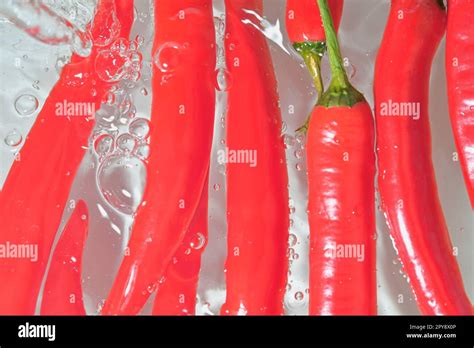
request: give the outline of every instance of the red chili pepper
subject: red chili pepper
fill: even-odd
[[[471,305],[464,289],[460,272],[454,256],[448,231],[439,199],[431,156],[431,141],[428,108],[430,72],[433,58],[445,30],[446,14],[441,1],[433,0],[393,0],[387,24],[376,62],[374,87],[376,111],[378,165],[379,173],[378,181],[382,205],[394,244],[409,280],[420,310],[424,314],[471,314]]]
[[[192,221],[183,242],[166,271],[164,283],[159,285],[155,299],[153,309],[153,315],[195,315],[196,298],[197,288],[201,263],[201,257],[206,245],[208,234],[208,179],[207,177],[201,196],[199,203]]]
[[[88,226],[88,212],[86,204],[81,199],[77,204],[57,244],[53,254],[43,293],[41,311],[41,315],[86,315],[83,303],[82,282],[81,274],[83,250],[87,236]]]
[[[215,38],[211,0],[155,0],[155,39],[154,43],[155,63],[153,74],[153,95],[150,146],[150,158],[147,168],[147,183],[142,204],[137,211],[129,245],[129,254],[124,257],[117,276],[104,306],[103,314],[138,314],[150,295],[156,288],[168,265],[182,243],[199,203],[209,166],[212,141],[215,103],[214,73],[215,67]]]
[[[227,68],[231,77],[231,84],[228,94],[227,135],[228,156],[227,163],[227,193],[228,253],[226,265],[227,298],[222,310],[222,314],[278,315],[283,313],[283,300],[287,279],[288,264],[286,255],[287,251],[289,221],[288,202],[288,181],[284,147],[281,137],[281,116],[278,104],[277,84],[268,47],[264,36],[256,26],[247,22],[259,23],[262,12],[262,0],[226,0],[226,24],[227,32],[225,40]]]
[[[474,1],[470,0],[450,0],[448,3],[448,9],[446,43],[446,65],[449,102],[451,121],[455,137],[455,140],[472,208],[474,209],[474,24]]]
[[[373,116],[369,105],[361,93],[351,85],[344,69],[335,30],[333,26],[328,6],[326,0],[317,0],[320,10],[326,34],[332,77],[330,85],[319,101],[312,114],[307,135],[307,143],[309,194],[310,260],[309,310],[311,315],[376,315],[375,234],[375,197],[374,188],[375,164]]]
[[[315,87],[320,98],[323,93],[324,89],[321,73],[321,60],[326,51],[325,36],[319,9],[315,0],[288,0],[286,10],[286,26],[290,41],[292,42],[294,47],[302,57],[305,62],[308,69],[313,78]],[[343,0],[329,0],[328,2],[333,19],[334,25],[337,32],[342,14],[343,6]],[[309,124],[309,117],[303,126],[299,129],[306,132]]]
[[[99,49],[94,47],[90,56],[85,59],[76,55],[71,56],[71,64],[65,66],[59,80],[52,90],[34,124],[20,153],[21,160],[14,162],[0,195],[0,220],[2,224],[0,238],[0,244],[38,246],[38,259],[36,263],[26,258],[0,258],[0,314],[34,314],[36,301],[53,241],[58,229],[61,217],[74,177],[88,145],[88,138],[94,125],[93,119],[86,117],[68,117],[56,114],[58,103],[90,103],[98,110],[103,95],[111,85],[100,80],[94,72],[94,63]],[[133,20],[133,2],[128,0],[115,0],[117,16],[121,24],[121,35],[127,37]],[[113,10],[114,0],[100,0],[95,18],[92,33],[94,38],[101,34],[101,29]],[[83,76],[80,85],[69,83],[72,75]],[[90,92],[96,89],[96,97]]]

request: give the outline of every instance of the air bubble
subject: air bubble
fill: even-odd
[[[103,134],[96,139],[94,143],[94,147],[95,151],[98,155],[102,157],[106,155],[112,151],[114,142],[113,137],[107,134]]]
[[[300,301],[302,301],[304,299],[304,295],[303,292],[299,291],[297,292],[296,292],[294,296],[295,300]]]
[[[167,42],[158,48],[154,56],[153,61],[157,68],[164,72],[171,72],[176,70],[180,66],[182,58],[182,52],[183,48],[180,44],[173,42]]]
[[[16,112],[22,117],[27,117],[32,115],[38,108],[39,104],[38,99],[34,96],[30,94],[23,94],[16,99],[14,104]]]
[[[136,144],[136,140],[129,134],[123,134],[118,137],[116,142],[117,146],[118,149],[125,154],[130,154],[135,148]]]
[[[119,156],[110,156],[104,161],[99,169],[97,179],[99,188],[105,200],[114,208],[120,212],[131,215],[135,212],[142,199],[146,175],[146,168],[143,162],[136,157],[129,156],[125,157]]]
[[[147,119],[143,118],[137,118],[130,124],[129,129],[130,133],[140,139],[144,139],[148,136],[150,128],[149,122]]]
[[[205,237],[202,233],[198,232],[193,238],[190,243],[190,247],[195,250],[198,250],[203,248],[206,242],[206,238]]]
[[[293,136],[286,134],[284,134],[282,138],[286,148],[290,148],[294,146],[295,144],[295,138]]]
[[[215,86],[218,91],[226,92],[229,91],[232,86],[232,76],[228,70],[223,68],[222,68],[215,71],[216,81],[215,79],[216,86]]]
[[[22,135],[17,129],[13,129],[5,136],[4,140],[5,144],[11,147],[16,147],[20,145],[23,139]]]

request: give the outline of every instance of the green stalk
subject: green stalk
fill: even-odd
[[[326,51],[326,47],[325,42],[312,42],[308,41],[301,43],[294,43],[294,47],[296,51],[300,54],[304,61],[313,79],[314,85],[317,91],[318,95],[318,101],[322,96],[324,91],[324,87],[321,72],[321,60],[323,56]],[[306,120],[304,125],[297,129],[296,131],[306,133],[309,125],[310,115]]]
[[[302,57],[313,79],[314,84],[316,89],[318,93],[318,99],[323,94],[324,88],[321,73],[321,61],[322,57],[326,51],[326,47],[325,42],[312,42],[308,41],[301,43],[294,43],[293,45],[295,49]]]
[[[365,100],[364,96],[356,89],[350,83],[343,65],[343,60],[341,54],[336,32],[334,26],[327,0],[317,0],[320,11],[325,33],[331,71],[332,79],[327,90],[318,101],[318,105],[329,107],[346,106],[351,107],[357,103]]]

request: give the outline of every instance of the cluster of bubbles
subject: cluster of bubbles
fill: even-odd
[[[134,214],[142,199],[146,176],[146,170],[145,163],[147,160],[150,152],[148,142],[150,126],[148,120],[144,118],[136,118],[128,125],[128,129],[125,133],[97,131],[94,141],[93,147],[99,162],[99,167],[97,173],[97,180],[98,186],[105,200],[114,208],[120,212],[130,215]]]
[[[299,161],[295,165],[296,171],[302,171],[304,167],[305,149],[305,133],[299,132],[294,136],[290,134],[284,133],[282,136],[282,140],[287,150],[293,150],[293,156]],[[287,124],[283,123],[282,131],[285,132]]]
[[[117,82],[121,80],[138,81],[140,77],[140,73],[142,64],[142,56],[139,49],[143,42],[143,38],[139,36],[133,41],[129,41],[123,38],[118,39],[106,50],[100,51],[97,55],[95,61],[95,71],[101,80],[107,82]]]

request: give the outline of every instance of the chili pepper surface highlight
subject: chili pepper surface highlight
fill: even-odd
[[[471,305],[464,289],[460,271],[453,253],[451,242],[439,198],[431,155],[431,140],[428,108],[430,72],[433,58],[445,30],[446,20],[445,10],[437,0],[392,0],[388,21],[376,61],[374,90],[376,111],[377,143],[379,176],[378,181],[382,206],[394,244],[409,280],[421,313],[433,315],[471,314]],[[400,103],[408,103],[419,107],[419,115],[393,115],[387,105],[400,105]]]
[[[41,311],[41,315],[86,315],[83,303],[82,280],[81,276],[82,262],[82,255],[87,236],[88,226],[88,209],[83,200],[78,202],[54,250],[47,277],[43,292]]]
[[[318,102],[312,114],[308,129],[307,140],[309,195],[310,255],[309,311],[311,315],[369,315],[376,314],[375,233],[375,197],[374,188],[375,164],[373,116],[369,105],[361,93],[350,84],[342,63],[339,46],[327,2],[319,0],[318,3],[325,29],[332,76],[331,84]]]
[[[286,253],[289,233],[288,182],[284,146],[281,136],[281,116],[278,103],[277,85],[270,54],[265,38],[258,27],[262,14],[262,0],[226,0],[226,60],[231,82],[228,94],[227,133],[226,141],[229,151],[247,151],[254,155],[255,163],[227,163],[227,214],[228,232],[227,239],[226,284],[227,288],[226,301],[221,311],[222,314],[279,315],[283,313],[283,300],[287,279],[288,265]]]
[[[449,107],[452,126],[459,158],[472,208],[474,209],[474,24],[474,0],[449,0],[448,5],[447,30],[446,37],[446,65]]]
[[[68,117],[56,114],[56,104],[64,102],[94,104],[95,110],[99,109],[104,94],[112,85],[101,80],[94,71],[95,59],[99,51],[106,48],[93,46],[90,57],[84,58],[74,54],[71,58],[71,63],[65,66],[58,81],[47,98],[20,152],[21,160],[14,162],[0,194],[0,220],[2,224],[0,236],[0,244],[29,245],[38,247],[38,259],[36,263],[26,258],[0,258],[0,314],[19,315],[30,315],[34,314],[38,294],[52,246],[74,177],[88,145],[88,138],[94,126],[93,117]],[[98,38],[104,34],[102,30],[106,27],[115,11],[120,24],[120,37],[128,37],[133,20],[133,0],[100,0],[98,5],[92,29],[92,38]],[[72,76],[85,76],[89,77],[83,79],[83,85],[68,83]],[[95,89],[95,96],[90,92]]]
[[[155,0],[155,26],[153,80],[153,94],[150,139],[150,158],[147,167],[147,182],[142,203],[137,211],[128,248],[104,307],[102,314],[134,315],[139,312],[164,275],[167,267],[183,241],[199,203],[208,172],[213,133],[215,101],[214,76],[215,66],[215,39],[212,6],[212,0]]]
[[[201,196],[199,204],[187,233],[182,243],[167,269],[165,276],[165,281],[159,285],[155,299],[152,313],[155,315],[195,315],[197,289],[201,264],[201,256],[207,243],[208,231],[208,177],[207,178]]]

